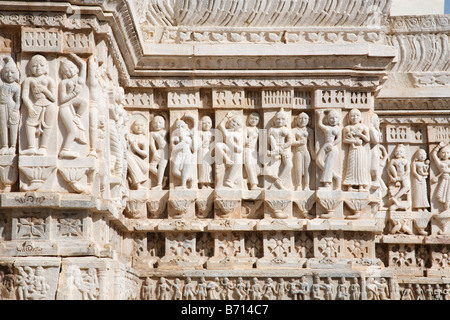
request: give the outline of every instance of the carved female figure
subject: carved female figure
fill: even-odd
[[[319,277],[315,275],[314,277],[313,275],[313,283],[311,287],[312,300],[322,300],[324,299],[320,296],[321,294],[322,285],[318,282],[320,281]]]
[[[273,121],[273,125],[268,132],[268,139],[270,150],[268,153],[268,157],[274,157],[275,161],[271,166],[271,170],[270,174],[274,180],[273,184],[279,189],[284,189],[283,183],[290,173],[293,166],[291,149],[292,141],[292,134],[287,126],[288,122],[288,114],[282,109],[277,112]]]
[[[207,285],[206,281],[204,277],[201,277],[197,287],[197,299],[200,300],[206,300],[207,294]]]
[[[88,101],[81,96],[83,88],[86,82],[86,63],[80,58],[74,54],[71,54],[71,56],[78,66],[73,62],[67,59],[63,59],[61,63],[61,68],[63,79],[60,83],[59,88],[59,100],[61,104],[59,112],[62,121],[67,131],[59,156],[59,157],[72,159],[78,157],[78,154],[72,150],[72,145],[75,140],[83,144],[87,144],[85,132],[86,130],[82,124],[82,117],[88,108]]]
[[[170,300],[170,284],[165,281],[167,280],[163,277],[161,277],[160,280],[160,282],[157,288],[156,298],[160,300]]]
[[[410,183],[410,166],[409,162],[406,158],[406,149],[402,144],[398,144],[394,150],[393,153],[394,158],[389,162],[388,169],[388,175],[390,183],[389,191],[390,195],[390,199],[396,207],[406,208],[407,205],[402,205],[401,203],[403,195],[407,197],[407,201],[409,201]]]
[[[308,296],[309,292],[307,278],[304,276],[302,276],[300,284],[299,283],[300,287],[299,293],[300,293],[301,300],[308,300]]]
[[[228,113],[221,121],[219,124],[219,128],[224,136],[224,142],[216,142],[216,155],[218,155],[218,164],[225,164],[225,172],[223,185],[230,188],[235,187],[236,178],[240,168],[240,164],[242,163],[241,155],[243,151],[243,144],[242,123],[238,116]]]
[[[232,299],[232,295],[234,288],[233,284],[229,280],[226,276],[224,279],[223,277],[221,284],[222,290],[221,290],[219,295],[221,300],[230,300]]]
[[[191,118],[194,123],[192,133],[185,121],[181,119],[177,119],[175,123],[175,129],[172,135],[171,139],[172,151],[171,158],[173,162],[172,172],[175,177],[181,179],[181,184],[180,188],[187,189],[187,182],[192,182],[191,169],[194,164],[193,155],[196,150],[195,136],[194,129],[196,127],[195,122],[192,117],[185,115],[185,118]]]
[[[359,300],[360,298],[361,291],[360,290],[360,286],[357,278],[353,278],[353,282],[351,283],[349,291],[350,291],[350,294],[351,300]]]
[[[184,287],[184,292],[183,296],[184,296],[186,300],[194,300],[195,294],[194,288],[190,277],[187,277],[186,279],[186,283]]]
[[[337,110],[330,110],[325,119],[325,114],[323,110],[318,110],[318,125],[324,135],[324,142],[320,149],[315,153],[317,154],[316,161],[317,166],[323,171],[320,177],[320,181],[324,187],[329,188],[332,186],[333,180],[335,180],[339,186],[341,177],[335,173],[334,168],[339,152],[337,146],[341,141],[341,130],[339,127],[339,123],[340,119]]]
[[[216,277],[213,281],[210,281],[207,285],[206,290],[207,288],[207,296],[208,300],[219,300],[218,292],[220,288],[219,287],[219,278]]]
[[[127,156],[128,172],[128,179],[130,186],[134,189],[144,189],[144,184],[147,180],[147,173],[149,169],[148,159],[149,153],[148,142],[144,131],[145,127],[143,120],[139,119],[133,122],[131,126],[131,131],[128,137],[128,152]]]
[[[446,144],[442,141],[439,145],[434,148],[431,154],[432,158],[434,161],[440,172],[438,177],[440,180],[436,192],[436,194],[438,201],[444,204],[446,210],[450,209],[450,144]]]
[[[384,197],[387,192],[387,188],[382,178],[381,177],[381,173],[386,164],[388,158],[388,154],[385,148],[381,143],[382,139],[382,133],[380,129],[379,118],[377,114],[373,114],[370,119],[370,125],[369,132],[370,130],[371,148],[370,165],[370,169],[372,180],[372,185],[376,188],[380,188],[381,196]]]
[[[258,125],[260,118],[258,113],[255,112],[250,114],[247,118],[247,125],[245,129],[244,146],[244,163],[250,188],[250,190],[258,190],[258,177],[260,170],[258,163],[258,153],[257,149],[258,145],[258,140],[259,132]]]
[[[310,178],[309,169],[311,161],[311,158],[315,159],[313,145],[314,137],[314,133],[312,129],[307,127],[309,120],[309,116],[303,112],[296,117],[296,126],[293,130],[293,143],[292,141],[294,163],[293,164],[293,173],[295,184],[295,190],[310,190]]]
[[[168,154],[167,131],[165,128],[165,120],[162,116],[156,115],[151,122],[150,143],[150,149],[152,156],[149,169],[150,173],[157,176],[157,185],[151,189],[155,190],[162,190],[163,184],[164,174],[168,161],[169,156]]]
[[[350,294],[349,295],[347,287],[345,284],[345,279],[343,276],[340,280],[340,281],[337,288],[337,300],[347,300]]]
[[[235,287],[235,291],[238,297],[238,300],[245,300],[247,296],[247,290],[246,292],[247,286],[243,280],[240,276],[237,280],[236,286]]]
[[[367,170],[368,160],[367,153],[364,145],[370,142],[369,128],[361,123],[362,120],[361,113],[358,109],[352,109],[349,113],[349,120],[350,124],[346,126],[343,131],[343,142],[349,144],[348,155],[346,170],[346,175],[343,184],[347,186],[349,190],[353,190],[353,187],[358,187],[359,190],[366,190],[370,183],[369,171]]]
[[[0,138],[1,145],[0,154],[4,155],[8,154],[11,155],[15,154],[17,142],[19,121],[20,119],[20,100],[21,88],[18,82],[19,80],[19,71],[14,61],[10,57],[4,58],[5,64],[1,70],[0,93]]]
[[[212,119],[208,116],[203,116],[201,120],[201,131],[198,133],[200,140],[198,151],[198,181],[200,188],[210,188],[213,181],[212,174],[212,163],[211,144],[213,139],[211,130],[212,126]]]
[[[277,292],[274,284],[271,278],[267,278],[266,282],[263,287],[263,298],[266,300],[273,300]]]
[[[24,104],[28,111],[28,116],[25,125],[26,137],[27,135],[28,148],[24,151],[23,155],[37,155],[46,156],[51,131],[56,117],[56,89],[54,81],[48,74],[48,63],[45,57],[41,55],[35,55],[30,60],[28,65],[30,76],[26,78],[23,84],[22,99]],[[35,138],[41,136],[40,141]]]
[[[250,295],[250,299],[253,300],[261,300],[261,288],[259,284],[258,280],[256,277],[252,279],[252,283],[249,289]]]
[[[402,293],[401,300],[413,300],[412,286],[411,284],[407,284],[405,288]]]
[[[427,177],[429,174],[429,166],[430,162],[427,158],[426,150],[420,149],[415,152],[411,165],[412,183],[412,205],[413,209],[419,209],[419,211],[423,211],[430,207],[428,199],[427,181]]]
[[[181,282],[179,278],[176,278],[174,281],[174,283],[172,285],[174,291],[173,296],[173,300],[182,300]]]
[[[287,300],[287,292],[288,284],[284,282],[284,278],[280,278],[276,289],[277,295],[277,299],[280,300]]]

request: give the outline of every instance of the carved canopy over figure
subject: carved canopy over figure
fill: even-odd
[[[36,155],[45,156],[47,153],[51,131],[56,118],[56,89],[54,80],[48,74],[48,62],[44,56],[40,55],[35,55],[30,60],[28,64],[29,77],[25,79],[23,84],[22,99],[24,104],[28,111],[28,115],[26,120],[25,127],[28,145],[26,150],[22,153],[25,155]]]
[[[12,58],[8,57],[4,59],[5,63],[1,71],[0,92],[0,138],[1,145],[0,154],[3,155],[7,154],[12,155],[16,153],[17,140],[18,136],[18,131],[20,116],[20,100],[21,88],[18,82],[20,76],[16,64]]]

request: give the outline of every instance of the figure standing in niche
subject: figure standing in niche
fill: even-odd
[[[412,189],[412,205],[413,209],[417,209],[422,212],[427,210],[430,206],[428,199],[427,180],[429,173],[429,166],[430,162],[427,158],[426,150],[420,149],[415,152],[411,165],[412,183],[411,191]]]
[[[80,58],[74,54],[71,54],[72,59],[78,64],[78,66],[73,62],[65,58],[61,61],[61,71],[63,79],[60,83],[59,88],[59,100],[61,104],[59,112],[62,121],[67,131],[59,156],[60,158],[73,159],[78,157],[78,153],[72,150],[72,146],[75,140],[82,144],[87,144],[86,137],[86,130],[82,123],[82,118],[88,108],[88,101],[82,97],[83,86],[86,84],[86,63]]]
[[[349,288],[350,294],[351,301],[352,300],[358,300],[360,299],[361,291],[360,285],[358,282],[358,278],[353,278],[353,282],[350,285],[350,290]]]
[[[213,183],[212,172],[213,174],[212,159],[213,161],[211,150],[212,152],[211,144],[213,139],[211,130],[212,128],[212,119],[208,116],[203,116],[201,120],[201,131],[199,131],[200,144],[198,150],[198,181],[200,189],[207,188],[211,188]]]
[[[154,190],[162,190],[163,186],[164,173],[167,165],[169,156],[168,154],[169,150],[167,140],[167,131],[165,127],[165,119],[161,116],[155,116],[151,122],[150,143],[150,151],[153,156],[151,160],[149,169],[151,174],[157,176],[157,185],[152,188]]]
[[[436,196],[439,202],[443,203],[445,207],[445,211],[450,209],[450,144],[445,144],[444,142],[440,142],[440,144],[434,148],[431,154],[432,158],[441,173],[435,178],[440,179],[438,186],[436,190]]]
[[[247,116],[247,125],[245,129],[244,154],[244,163],[247,175],[250,190],[256,190],[260,189],[258,186],[258,176],[260,173],[260,168],[258,164],[258,143],[259,131],[258,126],[260,119],[259,113],[254,112]]]
[[[285,180],[290,173],[293,166],[291,147],[292,145],[292,135],[289,128],[287,127],[288,121],[288,115],[283,108],[277,112],[273,121],[273,125],[268,132],[268,136],[270,151],[268,151],[268,156],[274,158],[275,162],[268,168],[269,174],[274,180],[273,185],[279,189],[285,189]]]
[[[192,184],[191,169],[194,164],[193,154],[196,150],[195,133],[196,123],[193,117],[184,115],[184,118],[190,118],[194,124],[191,132],[186,122],[180,118],[175,121],[175,129],[172,134],[171,140],[172,150],[171,158],[173,162],[172,172],[174,176],[181,180],[181,184],[178,188],[187,189],[188,187],[188,183]]]
[[[21,88],[19,84],[19,71],[13,59],[7,56],[4,60],[5,63],[1,71],[0,92],[0,124],[1,128],[0,132],[1,144],[0,155],[14,155],[16,152],[18,133],[18,129],[20,117],[20,102]]]
[[[368,160],[365,144],[370,143],[370,137],[369,128],[361,123],[362,119],[361,112],[357,109],[352,109],[349,113],[349,120],[350,124],[346,126],[343,131],[343,142],[349,145],[348,156],[346,170],[346,175],[343,184],[347,186],[349,191],[354,190],[354,187],[357,187],[359,191],[367,190],[370,183],[369,170],[367,170]]]
[[[309,120],[309,116],[303,112],[296,117],[296,126],[293,130],[293,140],[292,144],[293,150],[293,167],[295,186],[295,191],[310,190],[310,178],[309,169],[311,161],[311,158],[315,158],[313,146],[314,137],[314,133],[312,129],[307,127]]]
[[[132,123],[130,133],[128,137],[128,154],[127,158],[128,170],[128,180],[131,188],[134,189],[140,190],[144,189],[144,183],[148,180],[147,174],[149,170],[149,165],[148,160],[149,152],[148,141],[145,134],[145,125],[143,120],[137,119]]]
[[[385,166],[387,162],[388,157],[388,153],[383,145],[381,145],[382,139],[382,133],[380,129],[379,116],[373,113],[370,120],[370,126],[369,130],[370,134],[371,144],[370,169],[372,181],[372,186],[375,188],[380,188],[381,196],[382,197],[386,196],[387,192],[387,188],[381,176],[382,171]]]
[[[388,169],[388,175],[390,183],[389,190],[390,195],[390,199],[393,203],[395,207],[399,207],[407,210],[407,205],[402,204],[403,201],[409,201],[409,197],[411,188],[410,177],[410,164],[406,157],[406,148],[401,144],[396,146],[393,152],[394,158],[389,162]],[[401,199],[406,196],[406,200]]]
[[[332,186],[333,180],[335,180],[337,185],[340,185],[341,177],[335,173],[334,168],[339,152],[337,145],[339,145],[341,141],[341,130],[339,126],[340,118],[338,112],[335,110],[330,110],[325,117],[324,110],[318,110],[318,125],[324,135],[324,143],[320,148],[316,153],[316,165],[323,171],[320,177],[320,181],[325,188],[331,188]]]
[[[35,55],[29,60],[28,68],[30,76],[26,78],[23,84],[22,99],[24,104],[28,111],[28,116],[25,124],[25,128],[28,144],[27,149],[22,153],[25,155],[33,155],[46,156],[51,132],[57,114],[56,99],[56,89],[54,80],[48,74],[48,62],[44,56],[40,55]]]
[[[216,142],[216,155],[218,155],[218,159],[217,164],[225,164],[225,172],[223,185],[228,188],[232,188],[236,187],[236,181],[240,168],[240,164],[242,163],[241,156],[243,149],[243,144],[242,123],[239,116],[228,113],[221,121],[219,124],[219,128],[223,134],[224,142]]]

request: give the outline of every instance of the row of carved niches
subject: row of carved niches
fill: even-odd
[[[214,277],[202,276],[170,277],[148,277],[142,282],[140,299],[145,300],[392,300],[397,299],[396,282],[393,278],[378,274],[362,276],[357,273],[351,273],[339,275],[328,275],[321,273],[309,273],[293,276],[288,274],[284,276],[280,275],[272,276],[218,276]]]
[[[43,191],[80,193],[100,195],[106,198],[120,198],[126,175],[126,113],[124,109],[124,91],[118,84],[118,72],[104,42],[98,42],[91,53],[74,54],[23,52],[17,55],[17,63],[8,55],[2,54],[1,76],[0,145],[1,190],[5,192],[12,191]]]
[[[365,269],[369,267],[373,269],[382,269],[381,261],[375,257],[375,250],[374,235],[368,232],[321,231],[313,232],[283,231],[248,232],[241,231],[225,232],[181,232],[142,232],[133,234],[133,248],[130,254],[133,258],[133,267],[142,271],[155,268],[159,270],[192,269],[212,269],[216,270],[225,269],[296,269],[301,268],[324,269]]]
[[[91,213],[86,210],[57,210],[34,208],[23,208],[0,212],[0,256],[49,256],[98,255],[109,256],[111,250],[121,251],[121,243],[120,239],[123,234],[114,224],[109,223],[102,214]]]

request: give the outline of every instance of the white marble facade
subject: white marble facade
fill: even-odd
[[[53,2],[0,1],[0,76],[0,299],[39,299],[246,300],[450,300],[449,263],[450,211],[450,73],[449,16],[388,16],[393,1],[329,0],[271,1],[263,11],[256,0],[211,1],[109,0]]]

